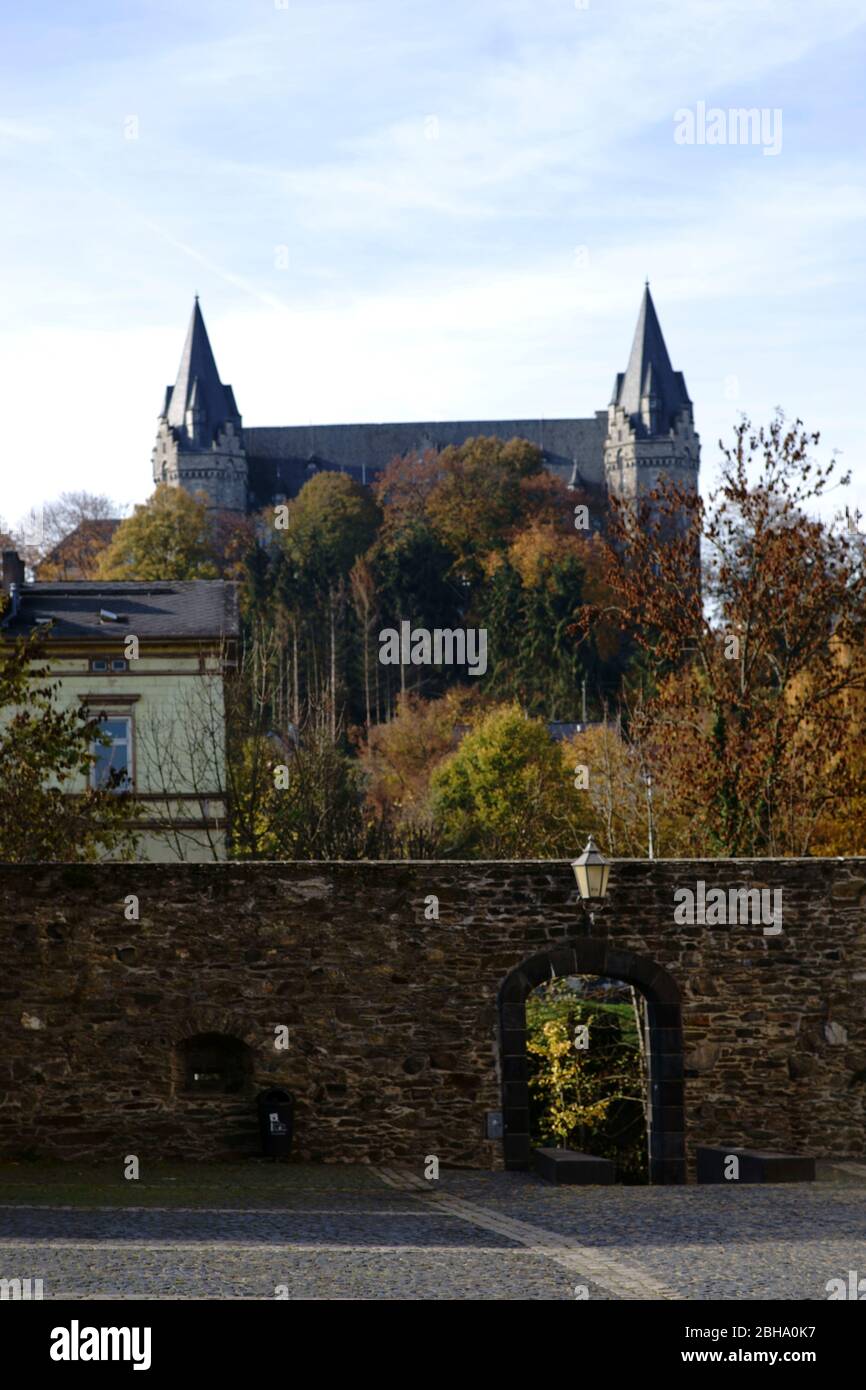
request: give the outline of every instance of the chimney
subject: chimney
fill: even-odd
[[[17,586],[17,592],[20,593],[25,581],[25,570],[24,563],[15,550],[10,549],[2,551],[2,580],[0,584],[4,593],[10,594],[12,585]]]

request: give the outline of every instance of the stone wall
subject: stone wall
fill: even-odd
[[[556,862],[436,863],[0,866],[0,1155],[122,1160],[123,1156],[213,1158],[257,1152],[253,1096],[261,1086],[283,1085],[297,1096],[296,1155],[316,1161],[440,1161],[480,1167],[502,1166],[502,1142],[485,1138],[485,1114],[502,1108],[498,994],[507,976],[529,957],[588,935],[568,864]],[[666,971],[680,992],[684,1036],[686,1133],[690,1156],[695,1142],[738,1142],[839,1158],[863,1155],[866,1076],[866,860],[620,862],[613,865],[609,896],[592,932],[609,967],[633,951]],[[782,888],[783,932],[767,936],[760,925],[717,927],[675,924],[673,890],[702,880],[709,885]],[[247,1043],[252,1074],[241,1094],[207,1097],[187,1093],[177,1056],[182,1040],[204,1033],[228,1034]],[[273,1047],[278,1025],[289,1028],[288,1051]],[[439,920],[424,917],[430,894],[438,898]]]

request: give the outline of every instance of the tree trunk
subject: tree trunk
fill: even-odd
[[[330,721],[332,742],[336,742],[336,664],[335,641],[335,619],[333,590],[329,589],[330,648]]]
[[[292,624],[293,642],[293,656],[292,660],[293,672],[293,720],[296,730],[299,726],[300,721],[299,706],[299,682],[298,659],[298,645],[297,624],[294,620]]]
[[[364,674],[365,696],[366,726],[369,731],[371,719],[370,684],[369,667],[369,605],[366,605],[364,615]]]

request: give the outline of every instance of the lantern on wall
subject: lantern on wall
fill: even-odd
[[[598,902],[604,899],[607,893],[610,865],[601,853],[590,835],[583,853],[571,863],[581,900],[588,903]]]

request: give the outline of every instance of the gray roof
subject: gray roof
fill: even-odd
[[[617,375],[612,402],[625,410],[637,428],[641,428],[641,404],[643,396],[654,396],[657,400],[658,433],[665,433],[671,429],[677,416],[691,405],[682,373],[673,371],[648,285],[645,289],[626,373]]]
[[[371,483],[392,459],[415,450],[440,449],[479,436],[497,436],[505,441],[518,436],[541,448],[546,467],[566,483],[603,484],[603,454],[608,412],[600,410],[594,417],[579,419],[483,421],[442,421],[262,427],[244,429],[244,440],[248,458],[250,495],[253,508],[263,507],[279,495],[293,496],[315,471],[338,469]]]
[[[237,585],[224,580],[194,580],[190,581],[136,582],[69,581],[65,583],[39,582],[23,585],[17,617],[3,621],[3,634],[12,638],[40,628],[37,619],[50,618],[54,620],[50,635],[53,640],[91,640],[97,643],[134,633],[141,642],[177,639],[211,639],[238,635]],[[117,615],[118,621],[100,619],[100,610]]]
[[[204,413],[203,435],[209,440],[213,438],[218,428],[230,420],[239,428],[240,420],[231,387],[221,383],[197,297],[196,297],[175,386],[167,388],[164,412],[169,425],[179,430],[185,430],[186,410],[192,406]]]

